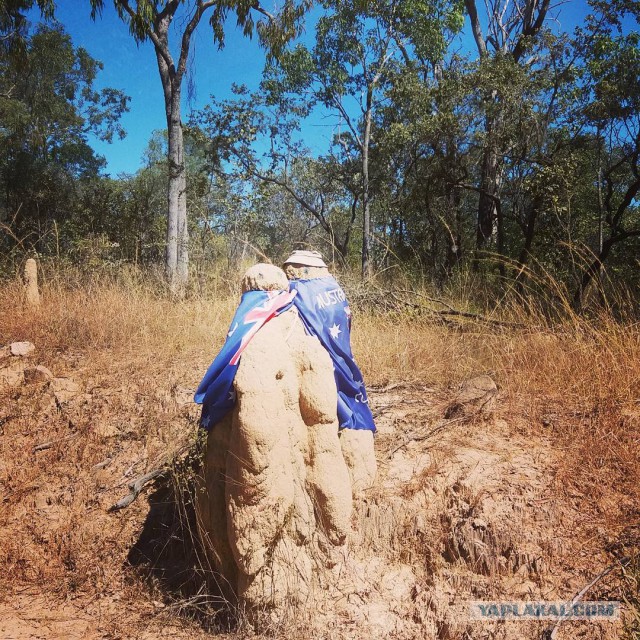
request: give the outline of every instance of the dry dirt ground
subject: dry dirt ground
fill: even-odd
[[[251,630],[224,630],[225,622],[197,615],[207,597],[189,584],[193,562],[185,535],[187,516],[176,507],[171,480],[161,476],[128,508],[110,513],[109,508],[128,492],[128,483],[187,449],[196,431],[197,409],[191,403],[192,390],[209,361],[207,352],[190,352],[155,360],[105,354],[103,362],[88,362],[84,354],[44,352],[37,351],[23,358],[2,354],[0,369],[6,371],[0,391],[0,634],[2,640],[98,638],[191,638],[252,636]],[[317,611],[313,620],[274,630],[274,636],[333,638],[542,639],[550,623],[527,622],[488,623],[469,621],[469,600],[568,600],[611,562],[611,558],[588,547],[574,536],[581,518],[580,496],[559,498],[554,486],[558,454],[544,437],[532,435],[524,419],[507,410],[499,391],[487,415],[474,406],[451,411],[457,390],[399,383],[371,389],[371,403],[379,427],[376,443],[379,471],[375,487],[356,498],[354,550],[344,569],[353,572],[349,590],[328,596],[331,605]],[[621,638],[621,623],[565,622],[559,627],[556,638]],[[585,599],[608,598],[612,593],[605,578],[590,590]],[[37,364],[48,367],[54,379],[28,371]]]

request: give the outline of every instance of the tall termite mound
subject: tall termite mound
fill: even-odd
[[[352,487],[349,468],[342,453],[336,414],[337,394],[331,359],[317,339],[307,335],[295,309],[290,309],[266,323],[243,351],[234,384],[237,401],[233,411],[211,428],[207,440],[202,487],[198,494],[197,507],[200,532],[210,559],[220,578],[222,591],[230,599],[237,599],[254,611],[303,602],[311,597],[318,573],[336,564],[341,551],[345,551],[350,530],[352,507]],[[271,265],[255,265],[244,275],[243,290],[267,290],[288,288],[288,282],[283,271]]]

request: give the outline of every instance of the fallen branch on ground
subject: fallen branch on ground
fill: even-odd
[[[75,433],[60,439],[51,441],[50,441],[36,445],[33,449],[34,453],[42,451],[47,450],[58,444],[68,441],[78,436],[80,433]]]
[[[423,441],[432,437],[451,425],[462,421],[463,419],[467,419],[467,416],[463,416],[451,419],[443,419],[438,422],[435,427],[425,434],[415,433],[409,434],[402,443],[396,446],[387,456],[387,460],[391,459],[395,453],[411,442],[416,441]]]
[[[91,470],[94,471],[105,468],[106,467],[113,461],[111,457],[110,457],[108,458],[107,458],[101,462],[96,464],[91,467]]]
[[[117,511],[128,507],[141,493],[147,484],[153,480],[168,473],[172,467],[183,456],[189,453],[193,446],[193,442],[187,439],[187,442],[183,442],[172,454],[155,463],[160,465],[127,483],[131,492],[125,496],[106,511],[110,512]]]
[[[363,303],[382,310],[391,311],[398,311],[407,307],[432,318],[440,323],[459,327],[459,322],[452,322],[452,318],[458,319],[463,318],[467,320],[491,326],[505,328],[522,328],[526,325],[521,323],[498,320],[479,313],[475,313],[456,309],[446,302],[438,298],[433,298],[420,292],[406,289],[388,290],[375,285],[369,285],[369,289],[350,291],[349,295],[354,303]],[[421,298],[429,304],[445,307],[444,309],[437,309],[417,300]]]
[[[140,494],[146,485],[152,480],[163,474],[168,470],[164,465],[163,467],[157,468],[137,478],[129,483],[130,493],[125,496],[120,500],[109,508],[108,512],[120,510],[129,506]]]
[[[632,558],[626,557],[621,559],[618,563],[613,564],[608,567],[599,574],[580,591],[576,594],[571,602],[571,607],[580,601],[587,592],[588,590],[614,570],[620,566],[625,567],[630,563],[631,559]],[[561,616],[552,628],[544,631],[542,636],[542,640],[555,640],[560,625],[566,618],[566,616]]]

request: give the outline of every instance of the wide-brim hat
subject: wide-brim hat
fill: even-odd
[[[318,251],[296,250],[288,257],[284,263],[285,265],[290,264],[294,264],[312,267],[322,267],[326,268],[327,266],[323,260],[321,255]]]

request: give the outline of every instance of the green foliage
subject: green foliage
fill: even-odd
[[[455,37],[474,1],[325,0],[319,4],[315,34],[303,42],[293,42],[310,2],[285,2],[273,17],[251,1],[228,0],[208,6],[214,42],[224,46],[224,25],[233,18],[247,36],[257,33],[268,52],[262,85],[256,93],[236,85],[232,100],[215,100],[190,118],[184,141],[192,271],[204,279],[211,262],[226,262],[231,268],[263,253],[276,259],[296,246],[315,246],[344,266],[356,266],[365,231],[365,209],[371,217],[373,265],[381,271],[398,263],[444,288],[474,267],[489,291],[534,296],[539,283],[554,277],[579,306],[592,280],[605,292],[610,282],[640,285],[637,252],[640,247],[640,34],[631,26],[640,16],[637,2],[591,0],[592,12],[574,35],[548,28],[547,3],[524,0],[484,6],[488,13],[479,19],[478,55],[460,54]],[[59,26],[21,34],[23,51],[4,49],[0,61],[0,177],[4,195],[1,212],[5,246],[21,245],[113,260],[153,263],[162,259],[166,204],[168,135],[159,131],[150,141],[144,168],[134,176],[106,179],[100,175],[101,163],[85,142],[88,130],[106,140],[121,133],[116,122],[127,102],[118,91],[91,89],[101,65],[73,46]],[[178,14],[187,21],[206,7],[195,0],[172,2],[115,0],[116,7],[138,41],[149,39],[158,21]],[[308,117],[322,119],[334,129],[325,151],[310,153],[302,132]],[[478,241],[481,200],[489,205],[488,234]],[[16,16],[35,3],[14,0],[9,5]],[[13,18],[1,14],[0,27],[7,32]],[[92,0],[93,12],[102,10],[103,0]]]
[[[207,227],[215,228],[230,238],[231,245],[238,242],[248,243],[267,253],[284,254],[295,246],[314,240],[344,255],[348,247],[352,221],[353,185],[349,185],[347,171],[341,172],[331,158],[311,158],[305,152],[303,144],[297,139],[300,113],[272,105],[268,98],[249,94],[241,87],[236,87],[236,99],[213,103],[192,118],[189,136],[206,151],[209,173],[217,189],[223,190],[227,198],[233,198],[234,207],[209,209]],[[263,153],[259,153],[257,141],[266,138],[270,140]],[[319,236],[316,227],[323,232]]]
[[[24,14],[35,5],[39,8],[43,18],[50,20],[53,16],[54,4],[53,0],[0,0],[0,48],[4,57],[9,56],[19,58],[24,54],[25,44],[28,28],[28,22]]]
[[[120,18],[127,23],[130,32],[137,42],[144,42],[149,38],[159,20],[165,17],[171,19],[181,5],[190,20],[196,12],[203,12],[211,7],[209,21],[214,41],[221,49],[225,43],[225,25],[231,16],[235,17],[237,26],[242,29],[244,36],[251,37],[257,32],[261,42],[271,55],[278,55],[286,44],[299,34],[301,18],[311,5],[310,0],[285,0],[276,14],[269,14],[254,0],[219,0],[214,3],[206,3],[201,0],[137,0],[133,3],[128,0],[114,0],[113,4]],[[105,0],[90,0],[91,16],[94,20],[104,10]],[[255,16],[256,10],[262,18],[256,21]]]
[[[588,106],[587,113],[594,122],[605,121],[611,118],[628,118],[638,114],[640,110],[640,33],[635,32],[614,37],[609,34],[602,34],[595,38],[587,64],[586,70],[591,81],[594,101]]]
[[[347,2],[325,0],[322,4],[325,11],[317,22],[315,43],[311,49],[300,44],[283,52],[266,70],[264,87],[273,101],[300,95],[307,104],[319,102],[329,109],[335,109],[337,102],[347,96],[355,96],[374,87],[381,89],[388,85],[388,76],[401,64],[428,63],[437,63],[444,56],[448,37],[462,27],[463,16],[460,3],[443,0],[436,2],[352,0]]]
[[[92,85],[102,65],[82,49],[76,49],[60,25],[39,27],[25,38],[25,48],[19,58],[6,51],[0,58],[2,85],[5,89],[0,97],[0,182],[3,194],[0,203],[0,221],[5,232],[0,238],[0,242],[10,246],[17,244],[24,249],[34,247],[40,250],[53,245],[60,251],[60,225],[74,226],[87,190],[99,176],[105,161],[95,155],[87,140],[89,132],[108,141],[115,135],[123,138],[124,132],[117,121],[127,108],[128,97],[114,89],[95,90]]]

